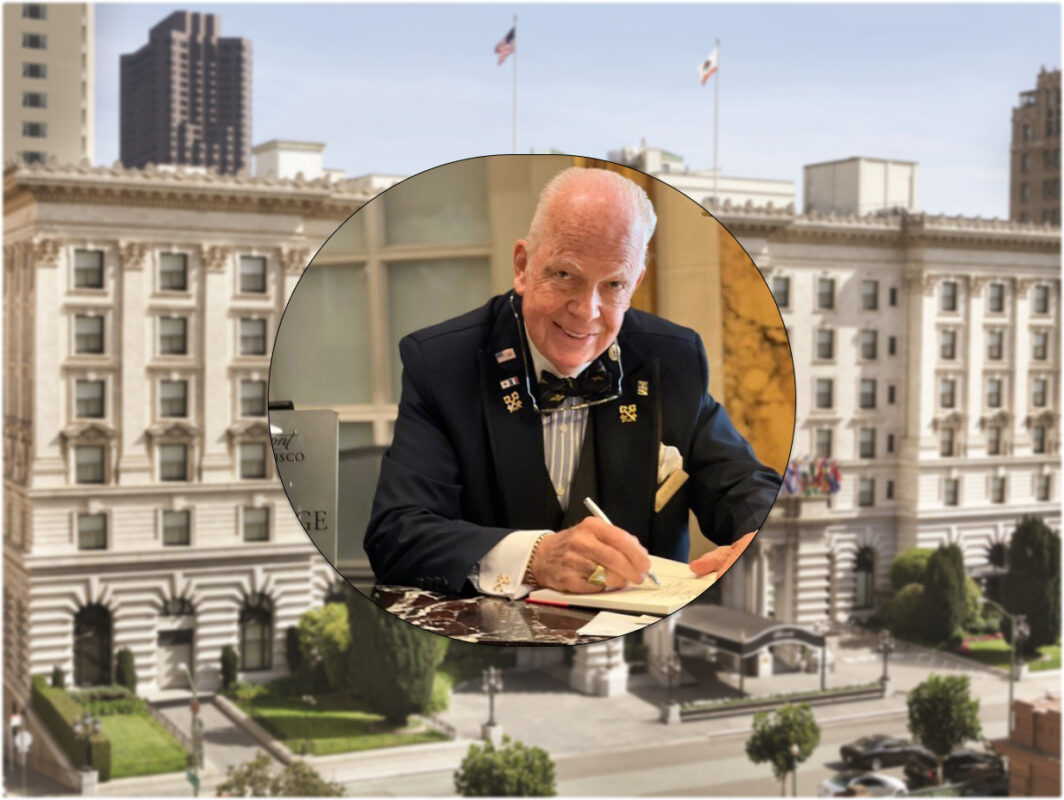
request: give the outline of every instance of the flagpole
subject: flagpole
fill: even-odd
[[[512,122],[513,134],[513,146],[512,151],[515,155],[517,152],[517,66],[518,50],[516,46],[516,30],[518,17],[514,13],[513,20],[514,40],[515,46],[513,54],[513,118]]]
[[[719,94],[720,70],[718,65],[716,72],[717,74],[717,80],[715,84],[714,123],[714,158],[713,160],[714,170],[713,197],[715,206],[719,204],[718,185],[718,139],[719,117]],[[719,66],[720,60],[720,55],[719,51],[720,43],[720,39],[716,38],[716,45],[717,63]]]

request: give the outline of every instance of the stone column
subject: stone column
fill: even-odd
[[[201,276],[200,319],[190,318],[189,328],[198,327],[198,361],[202,366],[198,397],[189,401],[202,410],[199,419],[202,424],[202,481],[206,483],[222,483],[235,481],[234,463],[239,459],[238,453],[230,451],[230,440],[226,433],[233,418],[233,387],[229,375],[229,366],[237,348],[239,319],[228,313],[233,284],[226,279],[231,271],[232,249],[214,245],[201,247],[199,270]]]
[[[150,245],[140,241],[121,242],[118,249],[119,276],[113,323],[114,341],[106,344],[104,349],[121,359],[114,394],[116,407],[120,411],[112,417],[120,432],[117,459],[120,485],[142,485],[152,482],[152,463],[144,441],[144,432],[151,425],[153,404],[146,401],[145,396],[153,397],[157,387],[152,385],[156,377],[148,374],[147,367],[152,356],[154,327],[151,318],[145,311],[151,284]]]
[[[574,648],[575,655],[569,682],[571,687],[586,694],[607,697],[621,696],[627,692],[628,666],[624,659],[624,637],[616,637],[605,641]]]

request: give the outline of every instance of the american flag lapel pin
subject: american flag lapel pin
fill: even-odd
[[[514,359],[517,357],[513,348],[507,348],[496,353],[495,356],[497,363],[503,363]]]

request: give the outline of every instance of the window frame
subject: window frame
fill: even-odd
[[[240,254],[237,262],[237,293],[244,295],[262,296],[268,294],[269,287],[268,282],[268,261],[267,256],[250,253]],[[261,275],[256,273],[256,277],[261,278],[261,288],[246,288],[245,283],[245,275],[252,274],[245,271],[245,263],[252,261],[261,262]]]
[[[817,410],[834,410],[834,380],[831,378],[816,378],[814,381],[814,408]],[[826,394],[828,403],[825,405],[820,402],[824,394],[821,390],[822,384],[826,386]]]
[[[174,293],[187,294],[190,290],[189,258],[187,253],[174,251],[163,251],[158,254],[158,262],[156,276],[158,291],[162,293]],[[180,281],[173,281],[173,275],[180,275]],[[172,267],[176,264],[180,266],[176,269]],[[176,285],[168,285],[172,282]]]
[[[91,513],[87,512],[80,512],[75,515],[75,526],[76,546],[78,551],[92,551],[107,550],[109,543],[109,525],[108,514],[104,512]],[[102,537],[102,543],[89,545],[85,543],[87,538],[86,533],[82,527],[83,521],[91,518],[99,518],[102,524],[99,532]],[[97,531],[89,531],[91,535]]]
[[[159,357],[187,356],[190,354],[189,331],[189,317],[176,315],[158,317],[158,332],[157,345]],[[173,333],[167,333],[164,329],[168,327],[174,323],[180,323],[181,334]],[[179,344],[181,349],[172,349]]]
[[[858,429],[858,457],[861,459],[876,459],[876,431],[874,427],[862,427]]]
[[[958,282],[953,280],[943,280],[940,285],[940,296],[939,311],[947,313],[953,313],[958,311],[959,305],[959,293]]]
[[[241,531],[242,541],[255,543],[262,542],[269,542],[271,538],[270,533],[270,523],[271,511],[270,506],[243,506],[241,512]],[[249,537],[249,520],[258,515],[261,514],[265,517],[260,523],[254,523],[256,527],[261,526],[262,533],[262,537]]]
[[[835,309],[835,303],[836,283],[834,278],[818,277],[816,285],[816,310],[830,311]]]
[[[261,357],[269,354],[269,334],[267,328],[267,320],[261,316],[238,317],[238,352],[240,356],[249,357]],[[261,351],[247,349],[245,345],[248,340],[256,341],[260,338],[258,334],[253,335],[245,334],[245,324],[252,324],[261,325],[261,334],[262,346]]]
[[[873,410],[877,408],[878,383],[875,378],[861,378],[859,382],[858,393],[858,406],[860,410]],[[866,385],[870,385],[870,392],[866,392]]]
[[[184,442],[163,442],[158,445],[158,473],[160,482],[189,482],[190,464],[191,460],[190,456],[191,444]],[[164,457],[165,453],[177,453],[179,447],[183,455],[181,462],[183,466],[183,471],[179,472],[175,469],[167,470],[168,459]],[[169,459],[174,463],[178,463],[173,459]]]
[[[75,378],[73,396],[74,401],[73,414],[73,419],[106,419],[107,405],[106,399],[107,393],[106,380],[99,378]],[[99,386],[99,413],[86,414],[82,412],[80,392],[81,388],[90,384]]]
[[[108,466],[107,461],[108,449],[105,445],[97,444],[75,444],[73,448],[74,470],[74,483],[81,485],[105,485],[108,481]],[[96,450],[99,454],[99,479],[92,478],[88,479],[82,477],[82,465],[81,454]]]
[[[72,332],[73,336],[72,351],[73,355],[102,355],[106,354],[107,337],[106,332],[106,317],[101,313],[75,313],[72,318]],[[98,320],[99,329],[98,333],[80,333],[78,329],[80,320]],[[79,339],[90,336],[99,338],[99,348],[85,347],[79,345]]]
[[[162,509],[160,516],[160,542],[162,547],[192,547],[192,516],[191,509]],[[168,540],[168,531],[173,528],[167,524],[169,518],[183,518],[183,537],[179,540]]]

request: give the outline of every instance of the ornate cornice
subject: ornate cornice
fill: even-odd
[[[60,431],[60,435],[67,444],[104,444],[117,438],[118,434],[115,428],[105,423],[93,422],[89,423],[70,423]]]
[[[231,248],[215,245],[207,246],[205,245],[201,247],[201,257],[206,270],[210,272],[219,272],[224,270],[228,263],[233,251]]]
[[[184,420],[169,420],[165,422],[155,423],[146,430],[148,437],[154,441],[167,440],[173,440],[186,441],[194,439],[199,436],[200,430],[194,425]]]
[[[260,420],[236,422],[229,426],[227,432],[233,441],[266,440],[270,439],[269,427],[267,423]]]

